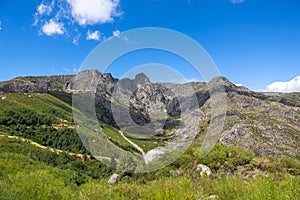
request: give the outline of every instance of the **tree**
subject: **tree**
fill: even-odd
[[[134,173],[137,166],[136,162],[134,160],[131,156],[122,155],[119,159],[119,161],[117,165],[117,169],[125,172],[126,175],[132,175]]]

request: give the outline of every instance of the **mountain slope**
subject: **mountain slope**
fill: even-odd
[[[226,145],[239,147],[252,150],[258,155],[286,155],[294,157],[299,157],[300,153],[300,122],[300,93],[285,94],[279,93],[256,93],[244,87],[238,87],[231,83],[228,79],[220,77],[212,80],[207,84],[212,86],[210,91],[205,83],[192,83],[179,85],[168,83],[151,83],[147,77],[143,74],[139,74],[133,79],[123,79],[119,80],[114,78],[109,74],[103,74],[95,70],[90,71],[83,71],[77,76],[27,77],[21,77],[0,84],[0,91],[19,92],[32,91],[40,93],[47,92],[55,96],[68,104],[65,108],[57,108],[60,112],[64,113],[63,109],[67,109],[68,114],[66,121],[71,122],[71,96],[71,92],[96,93],[96,111],[98,120],[107,125],[118,129],[121,122],[116,122],[111,109],[114,95],[117,90],[118,93],[118,99],[125,102],[130,97],[130,116],[134,122],[140,125],[145,126],[150,123],[150,113],[160,112],[164,108],[167,115],[167,121],[164,128],[164,132],[168,132],[170,136],[166,137],[161,136],[163,140],[170,142],[168,138],[173,135],[171,130],[175,128],[180,120],[181,112],[178,99],[182,98],[189,98],[194,95],[198,102],[195,106],[200,108],[202,117],[199,118],[200,124],[210,121],[213,102],[212,103],[211,94],[216,93],[225,93],[227,96],[227,102],[228,106],[226,116],[226,122],[219,141]],[[41,101],[35,93],[37,103],[44,107],[45,102],[50,101],[50,96]],[[22,106],[26,106],[27,101],[35,101],[27,95],[15,94],[24,97]],[[9,95],[2,94],[1,98],[7,95],[7,100],[0,101],[7,106],[7,102],[15,107],[15,102],[9,100]],[[119,106],[117,109],[121,116],[126,106]],[[181,94],[179,98],[172,92],[172,87]],[[130,123],[123,117],[122,127]],[[128,132],[135,133],[134,129],[128,127]],[[137,134],[147,135],[146,131],[139,134],[137,130]],[[217,86],[222,81],[222,87]],[[191,94],[189,88],[194,88]],[[45,112],[44,109],[38,112]],[[114,142],[118,143],[117,138]]]
[[[190,83],[196,92],[195,97],[198,102],[193,108],[199,107],[199,133],[193,143],[182,156],[168,166],[153,172],[138,174],[123,173],[114,169],[120,162],[118,157],[106,158],[115,161],[110,163],[110,168],[88,154],[76,131],[76,127],[73,121],[72,104],[72,92],[76,92],[72,81],[68,84],[69,88],[45,91],[40,89],[33,93],[19,93],[18,90],[0,94],[0,199],[136,199],[276,199],[299,199],[300,170],[299,153],[299,94],[274,94],[256,93],[245,88],[235,86],[226,79],[222,78],[225,88],[214,87],[214,92],[222,92],[228,96],[228,109],[226,113],[226,122],[219,142],[209,154],[203,158],[199,157],[201,144],[211,120],[211,110],[214,103],[205,83]],[[164,108],[168,116],[164,129],[163,135],[148,136],[142,132],[138,135],[124,131],[124,136],[135,144],[142,148],[145,153],[158,146],[162,147],[169,144],[172,140],[173,132],[182,122],[180,118],[181,112],[178,106],[178,101],[168,88],[177,87],[183,98],[191,95],[188,85],[160,84],[152,84],[143,74],[136,79],[125,79],[123,88],[126,92],[133,91],[131,102],[133,119],[138,123],[148,125],[148,113]],[[139,153],[125,138],[120,135],[119,130],[109,110],[112,102],[112,93],[118,81],[110,76],[95,72],[89,72],[101,79],[96,91],[96,100],[97,115],[102,129],[106,137],[117,146],[127,151]],[[197,170],[198,164],[204,164],[212,170],[212,176],[204,176]],[[107,182],[112,172],[120,175],[117,184],[110,186]],[[38,143],[34,143],[24,140],[10,137],[6,135],[13,135],[26,138]],[[57,149],[62,153],[52,152],[53,148]],[[40,148],[39,144],[52,148]],[[216,78],[211,82],[218,82],[220,78]],[[80,158],[76,157],[72,153],[80,154]],[[89,93],[87,85],[84,92]],[[62,86],[66,84],[61,82]]]

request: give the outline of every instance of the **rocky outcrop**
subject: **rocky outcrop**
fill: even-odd
[[[220,139],[220,142],[226,145],[231,145],[253,150],[258,155],[285,155],[294,156],[299,155],[300,151],[299,145],[300,139],[300,108],[295,106],[290,106],[271,100],[265,100],[258,98],[241,95],[234,93],[230,93],[229,104],[230,109],[227,113],[225,127]]]
[[[9,81],[4,82],[0,83],[0,91],[3,92],[9,93],[18,92],[33,92],[44,93],[54,91],[68,91],[70,88],[70,84],[74,76],[70,75],[60,75],[58,76],[39,76],[35,77],[31,76],[27,77],[18,77]]]

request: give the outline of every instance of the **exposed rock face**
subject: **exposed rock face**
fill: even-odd
[[[146,83],[150,83],[150,81],[148,77],[146,77],[146,75],[142,73],[138,74],[137,74],[134,79],[126,78],[119,80],[118,85],[120,90],[127,90],[133,92],[140,86],[146,84]]]
[[[38,92],[43,93],[53,91],[64,91],[69,90],[70,84],[70,83],[74,77],[75,76],[67,75],[62,75],[58,76],[52,76],[48,77],[44,76],[36,77],[19,77],[6,82],[0,83],[0,91],[5,92]]]
[[[133,79],[126,78],[119,80],[112,77],[111,74],[103,74],[95,70],[81,72],[78,76],[23,77],[19,77],[5,82],[0,83],[0,92],[50,92],[55,91],[91,93],[95,95],[97,118],[110,126],[118,127],[112,112],[112,106],[116,106],[117,114],[124,117],[123,124],[131,124],[125,119],[126,107],[130,108],[129,114],[132,120],[139,125],[146,126],[153,122],[153,115],[157,120],[163,117],[172,118],[166,124],[171,130],[182,122],[176,122],[176,118],[180,117],[183,112],[201,108],[201,111],[197,115],[199,123],[202,120],[209,120],[212,115],[211,110],[215,103],[210,96],[215,93],[226,93],[228,97],[228,107],[226,115],[226,122],[219,141],[226,145],[232,145],[247,149],[252,149],[259,155],[284,155],[295,156],[300,154],[300,93],[282,94],[284,93],[260,93],[254,92],[244,87],[240,87],[233,84],[227,79],[223,77],[217,77],[211,80],[208,84],[204,83],[175,84],[169,83],[151,83],[149,79],[143,74],[139,74]],[[160,153],[159,149],[156,151],[149,151],[149,160],[155,159]],[[189,137],[188,130],[180,133],[182,138]],[[185,100],[192,97],[198,102],[191,102]],[[223,87],[218,86],[219,82],[223,82]],[[181,105],[180,102],[185,102],[185,105]],[[193,121],[189,119],[185,121]]]
[[[227,113],[225,129],[220,139],[223,144],[238,146],[245,149],[251,149],[259,155],[290,155],[292,156],[299,155],[300,151],[299,147],[300,137],[300,108],[295,106],[288,106],[278,102],[242,95],[238,95],[237,93],[230,93],[229,104],[231,108]]]

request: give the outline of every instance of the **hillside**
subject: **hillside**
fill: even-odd
[[[213,195],[218,199],[299,199],[300,171],[300,137],[300,102],[299,93],[284,94],[278,93],[256,93],[244,87],[238,87],[225,78],[219,77],[210,81],[211,92],[205,83],[195,83],[179,85],[168,83],[153,83],[143,74],[138,75],[133,79],[115,79],[109,74],[102,74],[96,71],[86,71],[78,76],[20,77],[0,84],[0,150],[0,199],[166,199],[207,199]],[[182,156],[174,162],[158,171],[141,174],[124,173],[116,169],[120,169],[124,159],[118,156],[93,158],[89,151],[97,134],[87,131],[86,138],[77,134],[78,126],[74,121],[72,110],[72,95],[78,93],[84,95],[94,93],[96,97],[96,113],[103,135],[107,140],[126,152],[141,156],[156,148],[163,149],[181,135],[175,131],[183,121],[181,117],[182,112],[177,102],[193,94],[198,103],[191,108],[199,111],[199,130],[192,144]],[[164,106],[167,120],[162,130],[164,134],[154,134],[144,130],[139,132],[125,121],[121,125],[127,129],[123,132],[119,130],[120,123],[115,121],[111,110],[114,92],[119,87],[120,102],[133,92],[131,99],[130,109],[132,120],[140,125],[146,125],[151,122],[149,113],[154,113]],[[199,157],[201,146],[211,122],[214,93],[227,94],[227,107],[225,124],[218,142],[213,151],[203,158]],[[208,166],[212,172],[212,176],[202,176],[196,168],[200,163]],[[120,175],[118,185],[107,185],[108,178],[113,172]],[[76,106],[75,112],[82,112],[86,102]],[[127,106],[115,104],[121,113]],[[172,88],[180,91],[180,97],[174,95]],[[96,159],[110,162],[108,167]],[[219,87],[220,80],[224,84],[223,88]],[[189,86],[193,88],[194,94],[190,93]],[[154,124],[160,122],[158,117]],[[77,92],[80,87],[81,93]],[[184,133],[180,136],[189,135]]]
[[[195,154],[198,148],[194,146],[177,161],[169,166],[156,172],[130,175],[123,174],[119,180],[118,184],[112,185],[107,184],[108,176],[113,172],[98,161],[86,159],[82,160],[64,153],[57,154],[33,145],[18,139],[10,138],[0,135],[0,142],[1,153],[0,158],[0,199],[96,199],[209,199],[213,197],[219,199],[299,199],[300,169],[299,162],[286,158],[266,157],[255,157],[253,152],[217,145],[213,151],[205,158],[200,160]],[[212,169],[213,175],[209,177],[200,175],[194,166],[196,162],[205,164]]]
[[[118,134],[117,129],[121,126],[129,132],[135,133],[134,127],[130,127],[131,122],[127,121],[128,116],[122,116],[127,108],[119,105],[126,103],[128,94],[133,94],[129,108],[131,117],[135,123],[143,126],[150,122],[149,113],[159,112],[164,106],[169,119],[165,126],[165,131],[171,130],[176,124],[176,118],[180,117],[180,109],[177,98],[171,90],[175,88],[183,98],[189,98],[189,87],[193,88],[195,97],[197,99],[201,112],[200,123],[205,123],[211,118],[212,100],[210,96],[214,90],[220,93],[225,93],[227,98],[227,104],[226,121],[219,141],[223,144],[236,146],[245,149],[251,149],[258,155],[287,155],[293,157],[299,156],[300,152],[299,146],[300,136],[300,128],[299,124],[300,114],[300,93],[283,94],[281,93],[256,93],[244,87],[239,87],[234,85],[225,78],[214,79],[209,84],[213,86],[210,91],[205,83],[195,83],[179,85],[164,83],[160,84],[151,82],[144,74],[139,74],[133,79],[123,79],[119,80],[114,78],[109,74],[102,74],[97,71],[85,71],[76,76],[26,77],[20,77],[0,84],[0,91],[5,92],[8,87],[10,92],[19,92],[30,91],[49,94],[27,95],[14,94],[17,96],[7,96],[7,100],[0,102],[6,106],[1,107],[0,112],[4,112],[4,108],[11,108],[7,105],[25,108],[27,103],[35,101],[40,108],[37,112],[42,113],[48,113],[48,118],[58,118],[63,121],[72,122],[72,110],[71,106],[72,100],[72,92],[80,91],[86,93],[95,92],[96,108],[96,114],[101,123],[108,125],[107,129],[115,130],[116,133],[109,135],[112,139]],[[55,107],[53,109],[46,105],[46,102],[50,102],[55,97],[66,103],[64,109]],[[116,122],[112,112],[111,106],[117,106],[115,110],[120,116],[121,121]],[[118,90],[118,98],[121,104],[112,103],[115,90]],[[163,140],[167,141],[169,137],[160,136],[156,141]],[[87,100],[83,100],[82,107],[78,104],[78,109],[82,110],[86,101]],[[152,130],[146,133],[144,128],[142,135],[153,134]],[[217,84],[222,80],[222,92]],[[47,83],[49,87],[38,87]],[[23,86],[27,90],[20,90]],[[159,126],[159,118],[157,123]]]

